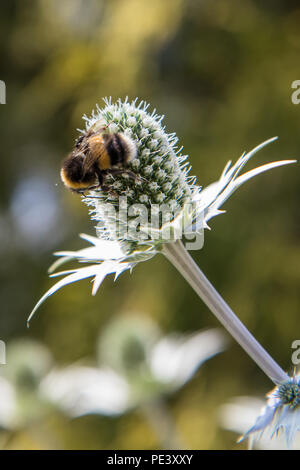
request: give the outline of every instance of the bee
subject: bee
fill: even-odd
[[[66,187],[72,191],[80,193],[84,195],[84,192],[99,187],[103,190],[109,192],[110,188],[105,185],[105,176],[108,174],[117,174],[126,173],[130,177],[136,179],[137,175],[126,168],[127,164],[137,156],[137,150],[135,142],[129,137],[123,133],[119,132],[111,133],[107,131],[109,124],[108,125],[99,127],[92,127],[88,132],[77,139],[74,150],[67,156],[63,162],[60,175],[62,180]]]

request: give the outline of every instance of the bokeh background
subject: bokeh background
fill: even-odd
[[[59,366],[66,366],[84,358],[94,361],[98,335],[113,320],[133,312],[156,323],[164,333],[187,332],[218,326],[218,322],[171,265],[159,256],[120,277],[117,283],[107,278],[96,297],[92,298],[89,280],[64,288],[41,307],[30,328],[26,329],[27,316],[38,299],[52,285],[46,270],[53,260],[52,252],[64,249],[78,249],[86,244],[77,237],[80,232],[94,234],[94,227],[79,197],[66,191],[59,179],[60,164],[83,126],[82,115],[91,111],[106,96],[145,99],[164,116],[168,131],[176,131],[201,185],[205,186],[218,178],[226,162],[271,136],[278,135],[280,140],[259,153],[248,167],[278,159],[299,158],[300,105],[291,103],[292,82],[300,78],[300,7],[298,1],[270,0],[214,0],[125,0],[12,0],[1,4],[0,25],[0,77],[7,85],[7,104],[0,107],[1,158],[0,253],[0,337],[8,346],[17,339],[34,339],[46,346]],[[201,251],[192,253],[196,261],[242,320],[283,368],[291,370],[291,343],[300,337],[300,299],[299,288],[300,274],[299,165],[274,170],[249,182],[226,203],[227,214],[212,220]],[[226,351],[206,363],[186,386],[165,401],[168,412],[186,447],[193,449],[244,449],[246,444],[236,445],[237,435],[221,429],[218,420],[218,408],[236,395],[250,395],[262,397],[273,385],[235,342],[231,339]],[[162,448],[157,435],[139,408],[117,417],[88,416],[73,420],[54,410],[46,416],[12,432],[2,431],[3,446],[12,449],[50,448],[73,449],[139,449]],[[0,373],[10,368],[9,362],[0,367]]]

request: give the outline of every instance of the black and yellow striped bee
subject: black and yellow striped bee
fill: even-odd
[[[115,174],[125,173],[136,179],[136,175],[126,168],[127,163],[135,158],[137,154],[136,144],[131,138],[121,132],[111,133],[108,130],[109,125],[103,126],[98,128],[94,126],[85,134],[79,137],[76,142],[74,150],[67,156],[63,162],[61,170],[61,178],[66,187],[75,192],[84,194],[84,191],[100,187],[106,191],[110,191],[105,185],[105,177],[108,173]]]

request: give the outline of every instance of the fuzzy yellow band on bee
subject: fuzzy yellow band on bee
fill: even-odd
[[[88,185],[86,181],[82,182],[83,181],[74,181],[74,179],[69,178],[64,168],[62,168],[60,174],[62,182],[69,188],[72,189],[76,190],[81,189],[86,189],[90,185],[92,184],[91,180]]]
[[[110,169],[111,165],[111,160],[106,150],[104,150],[103,149],[102,154],[99,159],[98,162],[99,169],[102,170]]]
[[[106,170],[110,168],[111,166],[111,162],[110,157],[104,145],[104,140],[102,135],[94,135],[96,136],[92,136],[89,140],[89,148],[90,152],[98,158],[98,166],[100,170]]]

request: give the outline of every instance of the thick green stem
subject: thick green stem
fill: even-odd
[[[247,329],[223,299],[206,277],[194,261],[183,245],[181,241],[176,242],[163,245],[162,252],[183,276],[199,296],[228,331],[246,352],[275,384],[288,380],[288,376],[257,341],[251,333]]]

